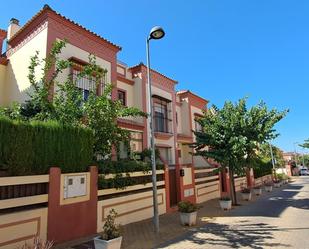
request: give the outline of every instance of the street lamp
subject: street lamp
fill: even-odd
[[[153,39],[157,40],[163,38],[165,34],[164,30],[160,27],[156,26],[151,29],[151,30],[149,35],[146,40],[147,67],[147,72],[148,94],[148,104],[149,112],[148,123],[150,139],[151,151],[152,173],[152,177],[153,199],[153,221],[155,233],[159,233],[159,218],[158,209],[157,190],[156,169],[155,146],[154,140],[153,117],[152,94],[151,84],[150,69],[150,55],[149,44],[151,39]]]
[[[275,161],[274,157],[271,143],[269,143],[270,150],[272,162],[273,169],[275,179],[276,177],[275,162]]]

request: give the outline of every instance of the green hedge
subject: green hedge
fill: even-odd
[[[133,160],[127,160],[109,161],[105,161],[103,160],[98,162],[98,170],[99,174],[114,174],[119,173],[136,172],[141,171],[146,172],[151,171],[152,167],[150,162],[139,161]],[[156,165],[157,170],[159,170],[164,169],[164,165],[157,163]]]
[[[92,160],[93,154],[93,136],[91,131],[83,128],[76,128],[60,125],[59,123],[51,121],[47,122],[31,122],[13,121],[6,118],[0,117],[0,170],[6,170],[9,175],[18,175],[41,174],[48,173],[48,169],[53,166],[57,166],[61,168],[62,172],[76,172],[86,170]]]
[[[254,163],[253,164],[254,173],[254,177],[257,178],[267,175],[272,174],[272,165],[271,161],[265,161],[260,159],[256,159]]]

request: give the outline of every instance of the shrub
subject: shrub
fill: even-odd
[[[243,188],[241,191],[241,193],[248,193],[248,194],[252,191],[248,188]]]
[[[198,206],[195,204],[188,201],[182,201],[178,203],[178,211],[182,213],[190,213],[194,212],[198,210]]]
[[[24,175],[43,174],[48,173],[49,168],[53,166],[57,166],[61,168],[62,172],[72,172],[85,171],[91,162],[93,155],[93,136],[90,130],[82,128],[78,128],[62,125],[54,121],[44,122],[37,121],[33,122],[13,121],[6,118],[0,117],[0,169],[5,170],[10,175]]]
[[[98,162],[98,170],[99,174],[115,174],[120,173],[135,172],[140,171],[147,172],[151,171],[152,167],[150,162],[146,162],[133,160],[128,160],[110,161],[106,161],[102,160]],[[165,167],[161,164],[157,164],[157,170],[162,169]]]
[[[226,197],[221,197],[220,200],[223,201],[231,201],[231,198],[228,196],[224,196]]]
[[[258,178],[267,175],[272,174],[272,171],[273,167],[271,162],[266,162],[258,158],[253,163],[254,170],[254,174],[255,178]]]
[[[101,236],[103,240],[109,240],[120,237],[121,235],[120,226],[115,223],[115,219],[117,216],[116,210],[112,209],[111,210],[107,216],[106,221],[103,227],[103,231]]]

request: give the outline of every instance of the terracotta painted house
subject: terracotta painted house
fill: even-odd
[[[131,67],[117,60],[117,54],[121,51],[121,47],[90,31],[71,20],[61,15],[46,5],[22,27],[17,19],[11,19],[8,30],[0,30],[0,48],[7,43],[6,51],[1,51],[0,68],[0,105],[5,106],[15,101],[24,102],[28,97],[27,92],[31,86],[27,77],[30,58],[38,50],[40,58],[46,57],[54,41],[67,39],[68,43],[62,52],[60,57],[74,61],[74,67],[63,72],[59,77],[65,79],[72,69],[74,78],[80,67],[87,63],[89,53],[94,54],[98,65],[107,70],[107,75],[102,84],[101,89],[97,89],[98,95],[102,91],[105,82],[112,83],[116,86],[113,91],[112,98],[121,100],[124,105],[136,107],[147,113],[147,97],[146,66],[142,64]],[[207,107],[208,101],[188,91],[176,92],[175,87],[178,82],[157,71],[151,70],[154,116],[155,143],[165,161],[170,165],[176,165],[180,164],[187,165],[206,166],[207,162],[200,158],[192,159],[191,150],[186,143],[194,141],[192,130],[199,129],[198,125],[195,121]],[[150,143],[146,118],[133,118],[118,120],[119,126],[132,131],[131,151],[139,151],[148,148]],[[86,98],[94,83],[86,79],[78,82],[76,87],[80,88]],[[119,157],[126,157],[125,148]]]
[[[52,240],[58,243],[91,235],[101,231],[109,210],[114,207],[118,213],[118,220],[122,225],[152,217],[152,183],[139,184],[123,189],[98,189],[98,172],[96,167],[90,167],[89,172],[62,174],[59,168],[54,167],[47,175],[12,177],[1,177],[0,182],[0,247],[7,249],[16,248],[37,235],[44,239]],[[68,40],[67,44],[60,55],[61,59],[70,59],[73,63],[72,68],[66,70],[59,76],[59,80],[64,79],[71,73],[74,78],[80,69],[86,64],[90,53],[96,55],[96,62],[101,68],[106,69],[107,74],[96,89],[97,94],[101,94],[106,83],[111,83],[115,86],[112,93],[112,99],[119,99],[125,106],[136,107],[145,112],[149,112],[148,108],[146,66],[142,64],[130,66],[116,59],[122,48],[90,31],[45,5],[41,10],[22,26],[17,19],[11,19],[7,29],[0,29],[0,49],[6,47],[0,53],[0,106],[7,106],[15,102],[23,103],[28,98],[27,91],[31,90],[27,75],[31,57],[38,51],[40,58],[45,58],[56,40]],[[215,165],[201,157],[192,156],[192,149],[188,145],[196,140],[192,131],[202,129],[196,120],[207,110],[207,100],[187,90],[176,92],[177,81],[155,70],[151,70],[155,139],[156,148],[160,151],[161,160],[165,162],[165,169],[157,171],[158,200],[159,214],[174,211],[178,201],[187,200],[198,203],[229,194],[228,172],[214,172]],[[130,151],[140,151],[150,147],[149,128],[145,117],[121,119],[117,121],[119,126],[131,132]],[[76,82],[86,101],[90,89],[97,86],[90,80],[85,78]],[[70,179],[78,179],[79,196],[69,196]],[[240,177],[235,180],[236,190],[253,182],[250,177]],[[118,156],[124,159],[130,156],[124,144]],[[151,176],[146,172],[134,172],[135,177]],[[21,187],[30,191],[20,195],[17,190]],[[41,188],[33,188],[38,184]]]

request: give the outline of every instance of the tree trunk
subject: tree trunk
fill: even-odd
[[[229,175],[230,185],[231,195],[232,205],[234,205],[234,206],[238,204],[237,201],[235,186],[234,176],[234,172],[231,170],[229,170]]]

